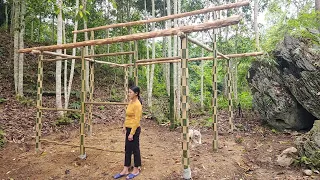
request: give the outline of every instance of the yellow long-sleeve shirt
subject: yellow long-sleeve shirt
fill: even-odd
[[[139,100],[134,101],[136,102],[130,102],[127,107],[126,112],[126,116],[124,124],[124,128],[125,127],[131,128],[130,134],[134,135],[136,131],[136,129],[140,126],[140,122],[142,114],[142,106]]]

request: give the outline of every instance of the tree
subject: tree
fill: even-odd
[[[62,108],[62,104],[61,89],[61,76],[62,64],[61,60],[57,61],[56,62],[56,107],[58,108]],[[62,8],[63,0],[57,0],[56,3],[59,10],[58,12],[57,23],[57,45],[62,44],[62,26],[63,22],[62,15]],[[60,111],[57,113],[61,116],[64,114],[62,113],[64,112]],[[60,49],[56,52],[62,54],[62,50]]]
[[[24,44],[25,26],[25,21],[26,5],[26,1],[21,0],[20,6],[21,4],[20,11],[20,24],[19,41],[19,48],[22,49],[24,48]],[[22,53],[19,54],[18,71],[19,72],[18,79],[18,94],[19,96],[23,96],[23,70],[24,58],[24,54]]]
[[[20,0],[15,0],[14,3],[15,10],[14,17],[14,77],[15,91],[17,95],[18,93],[18,85],[19,81],[18,79],[19,75],[19,71],[18,67],[19,63],[19,55],[18,51],[19,47],[19,40],[20,22],[19,20],[20,16]]]
[[[260,49],[259,42],[259,38],[258,23],[257,21],[258,17],[258,7],[259,9],[258,4],[258,0],[254,0],[254,29],[255,33],[256,49],[258,50]]]

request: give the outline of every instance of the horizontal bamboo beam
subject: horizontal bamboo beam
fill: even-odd
[[[195,44],[203,48],[208,51],[213,52],[213,49],[198,41],[197,40],[190,37],[188,37],[188,39],[190,42]],[[230,59],[230,58],[223,54],[217,51],[217,54],[221,56],[226,59]]]
[[[52,108],[38,107],[40,110],[55,111],[62,111],[77,112],[82,112],[80,110],[74,109],[70,109],[56,108]]]
[[[40,141],[41,141],[49,143],[53,143],[57,145],[61,145],[74,147],[78,147],[80,146],[75,144],[65,143],[59,142],[46,139],[40,139]],[[89,146],[85,145],[85,148],[93,149],[98,150],[110,152],[117,153],[124,153],[124,151],[109,150],[107,149],[93,146]]]
[[[162,58],[148,59],[137,60],[137,61],[135,62],[140,63],[155,62],[156,60],[158,62],[170,60],[174,60],[181,59],[181,57],[179,56],[175,56],[177,57],[170,57]]]
[[[229,58],[233,58],[248,57],[259,56],[264,54],[264,52],[254,52],[250,53],[234,54],[224,55]],[[144,63],[138,63],[136,64],[140,66],[143,65],[159,64],[164,63],[176,63],[182,61],[179,59],[177,60],[173,60],[159,61],[155,61]],[[194,61],[209,60],[213,60],[213,56],[209,57],[205,57],[191,58],[187,60],[189,61]],[[125,67],[132,66],[133,66],[132,62],[131,64],[122,64],[121,66]],[[217,59],[226,59],[222,56],[217,56]]]
[[[249,1],[244,1],[240,2],[233,3],[217,6],[206,8],[199,10],[177,14],[167,16],[145,20],[141,20],[137,21],[122,23],[114,24],[103,26],[85,29],[74,31],[71,32],[74,33],[79,33],[92,31],[101,30],[105,29],[104,30],[112,28],[123,27],[133,26],[138,25],[155,22],[165,21],[167,20],[180,18],[195,15],[202,14],[210,12],[217,11],[234,8],[245,6],[249,5]]]
[[[72,58],[68,57],[70,58],[66,57],[65,58],[61,58],[49,59],[44,59],[40,61],[47,62],[51,62],[63,60],[73,59],[75,58]]]
[[[134,54],[134,51],[130,51],[128,52],[119,52],[113,53],[101,54],[89,55],[85,56],[85,58],[96,57],[101,57],[112,56],[123,55]]]
[[[182,26],[180,27],[163,30],[153,31],[152,32],[140,33],[130,35],[120,36],[112,38],[101,39],[85,41],[58,45],[44,46],[30,48],[22,49],[21,49],[17,52],[22,53],[26,53],[30,52],[34,50],[47,51],[51,51],[59,49],[63,49],[79,47],[85,46],[96,45],[110,44],[120,42],[124,42],[138,40],[153,38],[158,37],[175,35],[183,33],[188,33],[200,31],[204,31],[210,29],[218,28],[232,25],[237,24],[241,20],[242,16],[238,15],[236,15],[223,19],[216,20],[196,25]]]
[[[49,59],[43,60],[48,62],[50,61],[51,62],[58,61],[65,58],[70,59],[74,59],[78,60],[82,57],[80,56],[75,56],[64,54],[57,53],[55,52],[47,51],[43,51],[43,54],[51,55],[56,56],[60,56],[64,58],[59,59],[61,58],[53,59]],[[115,63],[103,61],[98,61],[93,59],[87,58],[84,59],[90,62],[93,62],[102,64],[106,64],[114,66],[121,67],[122,65]],[[42,52],[38,50],[32,50],[32,53],[35,54],[39,54]],[[126,52],[124,53],[129,53],[127,52]],[[109,54],[111,54],[110,52]]]
[[[85,102],[85,104],[100,105],[128,105],[128,103],[116,102]]]

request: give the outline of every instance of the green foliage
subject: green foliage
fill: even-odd
[[[5,135],[4,131],[0,129],[0,149],[4,146],[6,141],[5,140]]]
[[[78,112],[68,112],[66,115],[66,117],[71,119],[75,121],[79,121],[81,116],[82,115]]]
[[[0,104],[6,102],[8,100],[1,97],[0,98]]]
[[[33,106],[34,104],[34,100],[24,96],[21,96],[17,95],[16,98],[18,102],[27,107]]]
[[[74,121],[72,119],[67,116],[63,116],[59,118],[55,121],[55,125],[57,126],[68,125],[72,123]]]
[[[75,101],[77,102],[74,102],[69,105],[71,107],[69,108],[76,109],[80,109],[80,107],[81,105],[79,101]]]
[[[100,110],[104,110],[105,108],[105,106],[99,106],[98,109]]]

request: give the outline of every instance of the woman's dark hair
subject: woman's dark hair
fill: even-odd
[[[137,86],[131,86],[130,88],[133,92],[137,94],[138,98],[139,102],[140,100],[141,106],[142,104],[142,100],[140,96],[140,88]]]

